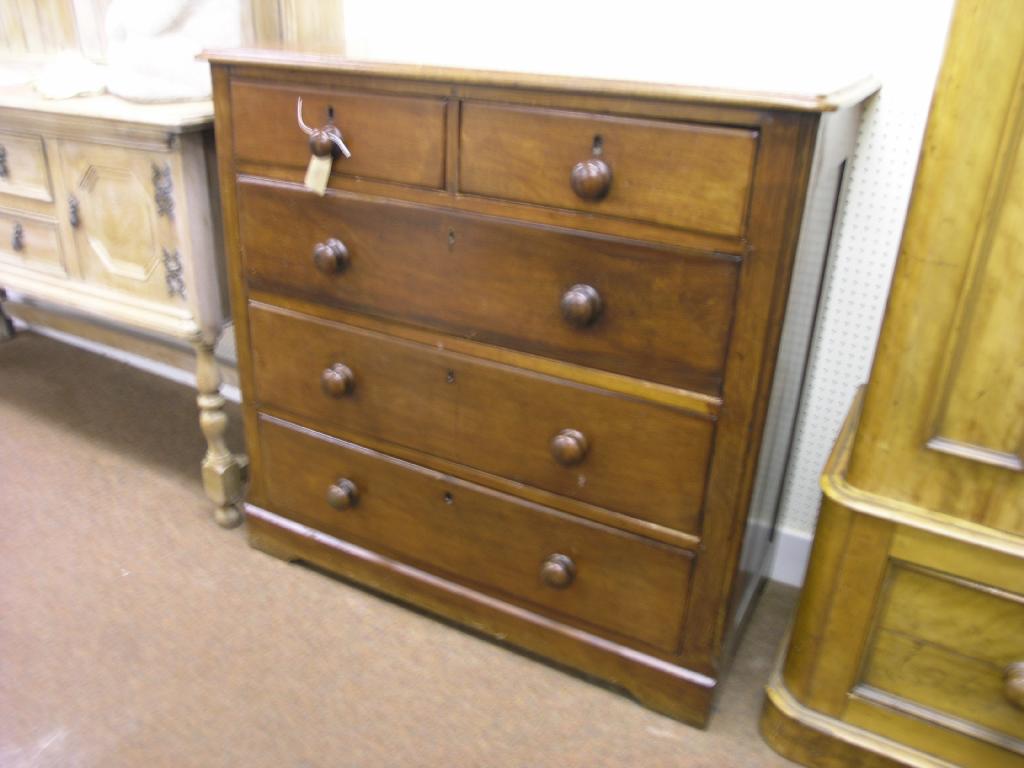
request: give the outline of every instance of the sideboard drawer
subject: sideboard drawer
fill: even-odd
[[[60,274],[66,273],[60,238],[56,224],[14,211],[0,211],[0,257],[11,262]]]
[[[323,321],[266,306],[251,306],[250,331],[253,340],[256,393],[259,403],[310,419],[321,431],[363,434],[436,455],[503,477],[689,533],[697,533],[714,428],[710,420],[613,393],[348,326]]]
[[[259,426],[266,492],[275,506],[305,524],[472,586],[623,636],[631,637],[665,651],[674,651],[679,643],[692,559],[690,553],[579,519],[353,445],[262,417]],[[334,486],[333,505],[326,498]]]
[[[45,201],[53,201],[49,169],[42,139],[38,136],[0,133],[0,194],[5,194]]]
[[[887,591],[865,664],[863,683],[916,705],[921,716],[927,718],[928,709],[1019,738],[1024,738],[1024,712],[1021,708],[1021,690],[1024,685],[1024,596],[915,566],[893,565]],[[1017,704],[1012,703],[1009,678],[1015,669],[1018,679],[1015,683]]]
[[[238,192],[240,233],[249,283],[253,289],[284,293],[597,368],[714,394],[720,390],[737,286],[738,262],[727,256],[642,245],[593,235],[555,230],[426,207],[374,201],[337,192],[321,198],[300,189],[242,180]],[[323,271],[314,262],[314,247],[332,239],[344,244],[347,259]],[[582,316],[564,317],[563,303],[570,300]]]
[[[328,123],[328,108],[333,110],[334,121],[351,153],[349,158],[340,157],[333,162],[333,173],[433,188],[443,187],[445,182],[445,149],[446,101],[438,98],[382,95],[356,91],[314,89],[303,87],[281,87],[243,81],[232,83],[231,99],[233,114],[235,156],[237,160],[295,169],[305,169],[311,157],[307,136],[297,123],[297,99],[302,98],[304,122],[315,129]]]
[[[462,107],[460,186],[461,192],[607,215],[732,236],[743,235],[758,138],[757,131],[695,124],[468,102]],[[570,180],[578,163],[602,161],[610,176],[590,179],[589,186],[578,193]]]

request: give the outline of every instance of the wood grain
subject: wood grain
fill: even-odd
[[[807,195],[835,198],[836,185],[809,185],[817,161],[839,166],[849,150],[819,130],[819,114],[751,109],[751,103],[616,90],[592,83],[495,80],[484,74],[305,64],[259,56],[215,63],[221,169],[231,251],[236,320],[246,351],[240,358],[248,436],[254,445],[254,481],[249,504],[254,544],[286,558],[302,558],[627,688],[651,707],[694,722],[706,721],[711,692],[725,662],[723,636],[749,606],[761,573],[737,577],[793,265]],[[437,188],[384,178],[336,173],[323,199],[301,189],[301,166],[282,163],[274,141],[263,140],[257,159],[241,149],[248,120],[240,120],[230,93],[236,88],[296,93],[371,94],[390,101],[421,100],[445,105]],[[659,625],[644,613],[627,625],[593,607],[551,610],[514,587],[475,582],[472,573],[489,565],[462,559],[467,540],[449,531],[421,534],[435,546],[423,553],[409,532],[456,514],[417,491],[426,476],[470,488],[484,503],[480,519],[445,523],[485,540],[499,581],[529,570],[544,589],[564,596],[583,583],[583,562],[570,552],[522,553],[518,540],[558,542],[554,527],[520,532],[537,508],[576,529],[593,529],[661,550],[668,543],[686,562],[685,586],[675,588],[645,554],[609,580],[609,590],[628,587],[637,612],[658,605]],[[494,168],[468,180],[466,114],[485,106],[504,115],[552,118],[551,142],[518,166],[517,146],[487,156]],[[387,467],[386,504],[371,543],[345,518],[300,516],[358,513],[364,498],[332,471],[314,484],[308,475],[335,455],[377,455],[372,467]],[[624,206],[610,213],[547,199],[546,162],[555,167],[576,135],[586,137],[581,158],[574,152],[561,180],[572,195],[568,172],[583,158],[608,157],[612,183],[603,201]],[[258,424],[276,418],[281,431],[314,430],[313,448],[271,449]],[[335,237],[348,259],[326,259],[330,275],[315,268],[314,247]],[[353,384],[322,394],[321,373],[337,364],[352,372]],[[512,180],[526,192],[468,191]],[[605,192],[600,172],[597,186],[576,185],[593,198]],[[594,126],[607,133],[596,148]],[[808,245],[823,256],[826,242]]]
[[[67,276],[67,268],[58,230],[54,221],[45,218],[14,211],[0,209],[0,259],[16,264],[62,276]]]
[[[240,228],[250,288],[292,295],[573,362],[711,394],[718,392],[729,338],[738,267],[733,259],[709,254],[652,248],[616,240],[517,225],[431,208],[394,204],[335,193],[319,198],[304,190],[243,179],[238,183]],[[582,330],[566,324],[559,303],[564,292],[577,283],[592,285],[603,297],[605,309],[595,323]],[[343,272],[328,277],[316,270],[311,254],[316,243],[334,236],[347,246],[352,265]]]
[[[0,177],[0,193],[37,200],[52,201],[53,195],[47,159],[41,137],[7,133],[0,133],[0,146],[3,152],[3,167],[5,172]]]
[[[312,128],[320,128],[328,122],[328,108],[333,109],[335,122],[352,154],[350,158],[337,158],[332,169],[335,174],[370,178],[418,186],[442,188],[445,181],[445,102],[441,98],[397,97],[357,91],[304,88],[284,88],[241,81],[232,84],[232,101],[235,155],[239,160],[265,163],[284,168],[305,168],[310,158],[308,137],[298,125],[296,114],[297,99],[302,97],[304,121]]]
[[[755,131],[690,124],[620,118],[577,112],[529,109],[467,101],[462,106],[459,189],[465,193],[527,202],[734,236],[743,235],[757,140]],[[595,200],[582,199],[569,183],[574,164],[591,158],[595,143],[599,143],[600,161],[611,168],[609,191]]]
[[[1024,86],[1024,18],[1014,0],[963,0],[951,28],[947,56],[938,82],[872,378],[865,401],[863,421],[850,465],[850,481],[863,490],[1024,535],[1024,475],[1014,461],[1022,434],[1020,351],[1024,346],[1024,328],[1019,321],[1019,233],[1024,230],[1024,210],[1020,203],[1024,180],[1019,164]],[[946,435],[946,443],[928,447],[928,440]],[[986,461],[985,451],[1003,456],[1003,461]],[[983,109],[975,97],[984,92]]]
[[[568,516],[437,473],[418,468],[345,442],[298,430],[265,418],[260,423],[263,456],[270,469],[266,478],[269,499],[300,521],[325,532],[404,559],[452,579],[626,637],[631,637],[669,651],[679,642],[691,555]],[[555,591],[541,582],[540,569],[547,556],[561,552],[574,560],[579,573],[568,589]],[[340,477],[350,479],[359,489],[358,505],[339,514],[324,499],[328,486]]]
[[[710,421],[531,372],[332,323],[255,305],[249,313],[255,352],[257,401],[312,419],[325,433],[343,429],[435,454],[478,469],[690,533],[699,534],[700,512],[714,428]],[[565,468],[550,455],[550,440],[560,429],[572,427],[584,433],[590,447],[579,465]],[[351,393],[334,399],[321,392],[320,371],[338,361],[351,368],[356,381]]]

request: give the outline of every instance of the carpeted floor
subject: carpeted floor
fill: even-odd
[[[28,332],[0,346],[0,767],[7,768],[233,767],[314,768],[400,766],[660,767],[715,768],[792,765],[770,751],[756,732],[763,685],[795,600],[794,589],[768,587],[726,682],[709,730],[699,731],[659,716],[610,691],[317,573],[249,550],[242,530],[224,531],[213,525],[197,472],[204,445],[195,420],[193,391]]]

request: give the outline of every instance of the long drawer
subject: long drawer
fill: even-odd
[[[690,553],[582,520],[340,441],[261,417],[259,428],[266,494],[275,509],[317,529],[469,585],[568,620],[631,638],[668,652],[676,650],[682,628],[692,562]]]
[[[321,198],[304,190],[243,178],[238,185],[239,222],[246,271],[251,288],[288,294],[601,369],[713,394],[720,391],[737,286],[738,262],[727,256],[640,245],[613,239],[392,202],[381,202],[338,193]]]
[[[250,331],[253,343],[257,402],[302,416],[325,431],[368,435],[447,458],[488,472],[689,533],[697,533],[713,434],[712,421],[669,408],[516,368],[266,306],[250,306]]]
[[[463,192],[735,236],[743,234],[757,146],[757,131],[734,128],[472,102],[465,102],[462,109],[459,184]],[[579,188],[574,183],[574,175],[582,173],[589,176]]]

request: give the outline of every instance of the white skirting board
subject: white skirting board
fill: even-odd
[[[793,586],[802,586],[813,543],[813,532],[793,528],[781,527],[776,530],[774,544],[774,549],[768,574],[770,580]]]
[[[100,343],[48,327],[35,325],[29,326],[15,318],[14,322],[16,331],[30,330],[33,332],[88,351],[192,388],[196,388],[196,376],[194,372],[183,370],[175,366],[157,361],[108,345]],[[240,402],[240,392],[237,386],[222,384],[221,393],[225,399],[236,403]]]

